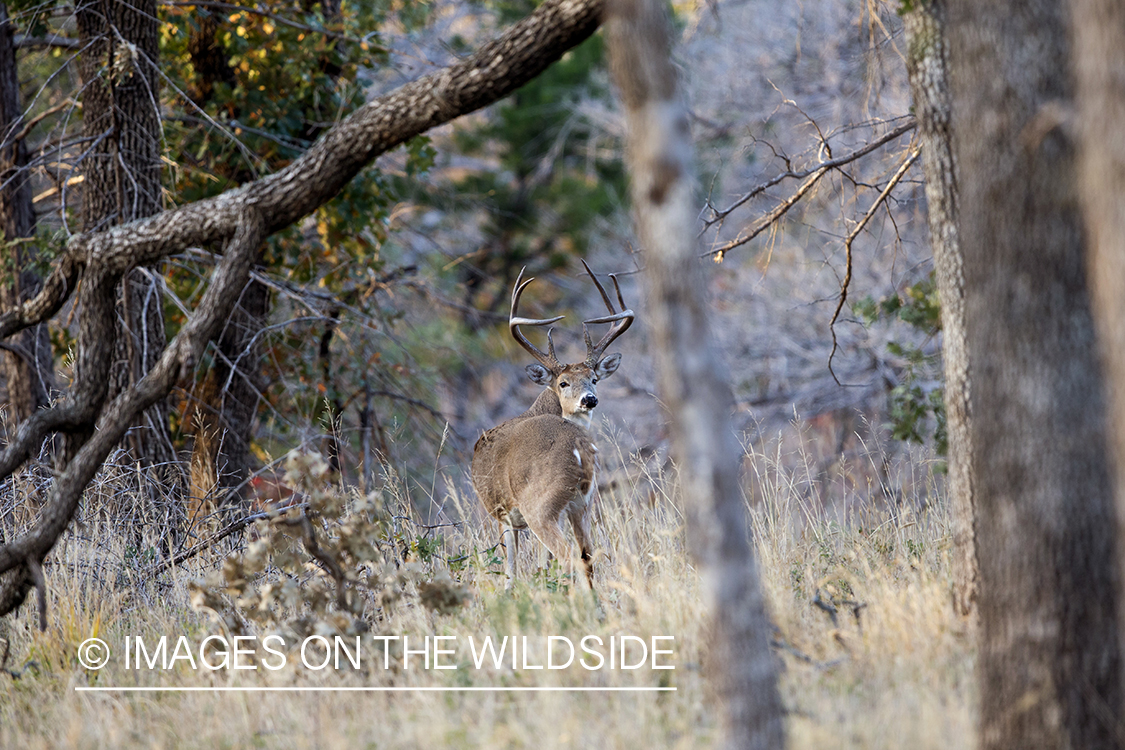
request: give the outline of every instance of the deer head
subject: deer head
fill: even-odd
[[[603,357],[606,348],[632,325],[634,312],[626,308],[616,276],[610,273],[621,310],[617,311],[605,290],[584,260],[583,265],[593,281],[609,311],[609,315],[584,321],[583,329],[587,352],[586,360],[571,365],[560,363],[555,354],[551,328],[547,332],[547,352],[545,353],[530,343],[519,329],[520,325],[545,326],[561,320],[564,316],[542,319],[523,318],[517,315],[519,300],[524,290],[535,278],[523,280],[524,268],[520,273],[513,291],[509,323],[510,330],[515,340],[537,360],[538,364],[527,365],[526,370],[531,380],[554,392],[560,403],[563,417],[584,427],[589,427],[593,410],[598,404],[596,385],[600,380],[610,376],[618,369],[621,359],[619,352]],[[611,327],[595,345],[591,339],[589,325],[611,323]]]

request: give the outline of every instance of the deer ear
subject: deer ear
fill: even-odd
[[[530,379],[537,384],[549,387],[551,383],[551,374],[544,366],[537,364],[530,364],[525,369]]]
[[[621,357],[621,353],[614,353],[603,359],[595,365],[595,374],[600,379],[608,377],[614,373],[620,365]]]

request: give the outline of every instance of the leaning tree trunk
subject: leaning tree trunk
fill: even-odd
[[[970,461],[971,451],[970,373],[965,326],[965,297],[963,262],[958,235],[957,177],[951,142],[945,0],[916,0],[903,15],[908,47],[907,68],[923,154],[929,229],[941,310],[944,387],[948,437],[948,487],[953,543],[953,605],[960,614],[970,613],[977,595],[977,563],[973,526],[975,509]]]
[[[1117,609],[1116,524],[1105,445],[1105,402],[1096,349],[1078,204],[1075,149],[1064,122],[1075,90],[1066,63],[1070,54],[1065,7],[1060,0],[970,2],[961,0],[948,4],[954,148],[959,169],[968,341],[972,370],[972,456],[979,572],[979,658],[981,746],[985,748],[1092,748],[1120,746],[1116,723],[1123,700]]]
[[[33,236],[35,223],[30,176],[26,170],[27,154],[23,139],[17,137],[22,129],[17,60],[14,39],[15,26],[9,19],[6,4],[0,0],[0,243],[2,270],[0,274],[0,307],[8,309],[38,293],[41,283],[38,274],[28,268],[34,258],[29,244],[19,241]],[[19,334],[0,355],[0,365],[8,396],[9,411],[7,417],[11,425],[17,425],[41,407],[47,406],[50,392],[54,386],[52,354],[46,324],[41,324]]]
[[[676,73],[670,58],[670,23],[659,0],[615,0],[608,4],[608,46],[614,75],[626,109],[628,158],[632,173],[631,192],[640,240],[644,248],[650,319],[661,395],[670,413],[673,448],[678,459],[691,547],[702,572],[711,633],[706,668],[712,680],[727,748],[780,748],[783,744],[782,710],[768,637],[769,625],[748,533],[748,520],[739,482],[740,451],[729,421],[734,398],[723,376],[710,329],[704,279],[695,236],[696,203],[688,113],[680,97]]]
[[[1072,5],[1074,59],[1078,90],[1078,112],[1080,116],[1080,186],[1088,234],[1089,276],[1094,297],[1095,320],[1109,388],[1111,449],[1115,468],[1115,492],[1119,529],[1125,522],[1125,141],[1120,128],[1125,119],[1125,81],[1120,72],[1125,69],[1125,8],[1116,0],[1075,0]],[[1119,606],[1119,617],[1125,618],[1125,595]]]
[[[77,4],[76,17],[83,51],[80,62],[84,136],[93,143],[81,166],[83,177],[83,231],[90,232],[155,214],[162,209],[160,174],[160,124],[158,79],[155,68],[159,56],[157,6],[155,0],[88,0]],[[119,305],[115,361],[110,373],[109,399],[140,380],[157,362],[166,344],[163,309],[163,277],[155,267],[134,269],[123,282]],[[176,458],[169,431],[166,404],[163,399],[147,410],[126,441],[134,459],[144,467],[159,466],[170,476],[176,476]]]

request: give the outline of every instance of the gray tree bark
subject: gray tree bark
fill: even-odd
[[[1106,376],[1110,406],[1110,442],[1118,524],[1117,539],[1123,539],[1125,531],[1125,136],[1120,128],[1125,119],[1125,80],[1120,72],[1125,69],[1125,6],[1115,0],[1074,0],[1072,4],[1074,64],[1078,91],[1080,178],[1082,205],[1088,233],[1089,277],[1094,299],[1095,320]],[[1125,619],[1125,595],[1119,602],[1119,618]]]
[[[24,140],[20,138],[22,115],[14,38],[15,26],[9,19],[6,3],[0,1],[0,187],[0,246],[3,268],[0,272],[0,305],[7,309],[36,295],[41,287],[41,278],[28,267],[35,259],[31,246],[18,240],[34,236],[35,219],[33,210],[30,174],[26,172],[27,156]],[[13,428],[40,408],[47,406],[50,392],[54,389],[53,360],[47,326],[40,324],[20,334],[7,344],[11,347],[0,352],[0,366],[8,396],[8,422]]]
[[[83,230],[88,233],[156,214],[161,211],[159,81],[154,67],[159,58],[157,6],[155,0],[85,0],[76,6],[76,19],[83,51],[80,59],[84,136],[96,140],[81,166],[83,177]],[[163,279],[158,267],[133,270],[125,279],[120,294],[114,363],[111,369],[110,398],[139,381],[155,364],[166,346],[163,306]],[[148,409],[129,435],[128,445],[134,460],[147,467],[160,466],[170,478],[178,475],[175,452],[171,442],[166,404],[163,399]]]
[[[734,401],[714,348],[702,269],[694,231],[698,204],[694,191],[694,169],[687,109],[680,98],[676,73],[670,58],[670,23],[659,0],[614,0],[608,4],[608,46],[612,70],[626,109],[628,160],[631,172],[631,194],[638,232],[644,251],[649,308],[646,313],[654,341],[660,394],[670,413],[670,431],[680,473],[691,548],[701,570],[710,630],[705,668],[712,684],[727,748],[782,748],[784,741],[781,704],[768,637],[769,625],[748,530],[748,518],[739,482],[740,448],[729,423]]]
[[[903,15],[908,48],[907,67],[923,156],[929,229],[941,310],[943,363],[948,441],[948,491],[953,542],[953,606],[962,615],[972,611],[977,589],[977,563],[973,523],[975,514],[971,468],[971,382],[965,324],[965,296],[963,261],[958,233],[958,189],[951,135],[945,0],[915,0]]]
[[[981,746],[985,748],[1095,748],[1120,746],[1117,723],[1123,699],[1117,606],[1118,584],[1116,523],[1106,451],[1105,401],[1096,350],[1077,191],[1075,147],[1064,126],[1065,113],[1075,93],[1067,62],[1070,56],[1065,5],[1059,0],[949,1],[949,25],[954,152],[958,161],[969,358],[972,366],[972,458],[979,571],[979,658]]]

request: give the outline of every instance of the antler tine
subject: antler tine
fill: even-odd
[[[581,259],[582,264],[598,290],[609,311],[613,314],[614,310],[613,305],[604,288],[598,280],[584,259]],[[622,308],[626,307],[622,301]],[[620,298],[620,293],[618,289],[618,294]],[[614,278],[612,274],[610,278]]]
[[[558,316],[547,319],[536,319],[517,317],[518,305],[523,292],[535,277],[523,281],[523,276],[527,267],[523,267],[518,275],[512,296],[509,320],[509,328],[512,335],[519,344],[542,364],[554,373],[562,369],[556,357],[551,334],[552,330],[548,329],[547,337],[548,341],[548,351],[546,354],[530,343],[518,328],[521,325],[544,326],[561,320],[564,316]]]
[[[610,315],[584,321],[583,325],[585,341],[588,353],[587,360],[589,364],[594,365],[611,343],[631,326],[635,316],[631,309],[626,308],[616,274],[609,275],[614,284],[616,295],[623,311],[618,312],[615,308],[607,293],[586,262],[582,260],[583,265],[593,281],[609,311]],[[594,345],[589,335],[588,324],[613,323],[609,331]]]

